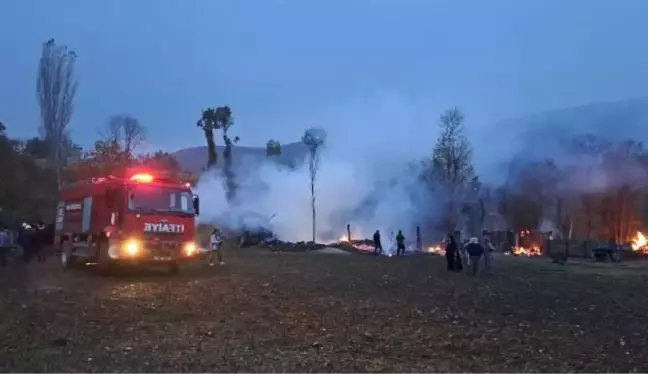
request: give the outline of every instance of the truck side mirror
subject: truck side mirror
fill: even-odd
[[[194,211],[197,216],[200,214],[200,203],[199,196],[197,195],[193,195],[193,203]]]

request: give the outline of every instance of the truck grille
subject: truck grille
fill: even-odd
[[[152,254],[166,256],[171,255],[178,252],[181,247],[181,243],[177,242],[169,241],[151,241],[146,243],[146,246]]]

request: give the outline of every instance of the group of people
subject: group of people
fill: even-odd
[[[478,275],[481,270],[481,262],[484,261],[483,271],[487,274],[492,274],[493,254],[495,247],[490,238],[485,236],[480,244],[479,238],[473,237],[462,247],[457,243],[454,235],[450,234],[446,242],[446,258],[448,271],[459,272],[463,271],[463,263],[469,266],[470,274],[474,276]]]
[[[396,236],[396,248],[397,246],[396,256],[403,256],[405,253],[405,238],[401,230],[399,230]],[[376,230],[373,236],[374,246],[374,255],[382,255],[383,250],[380,231]]]
[[[485,236],[481,242],[475,236],[469,240],[461,247],[453,234],[450,234],[446,241],[446,249],[447,271],[462,272],[465,263],[469,268],[470,274],[475,276],[479,274],[482,269],[481,264],[483,259],[483,271],[492,275],[493,255],[495,248],[489,236]],[[211,267],[217,263],[221,265],[225,264],[223,260],[221,248],[224,240],[220,231],[218,228],[214,228],[210,236],[210,250],[209,263]],[[400,229],[395,237],[396,243],[396,256],[401,256],[405,255],[405,237]],[[374,250],[374,255],[383,255],[383,249],[380,230],[376,230],[373,236]]]
[[[478,238],[474,237],[469,240],[461,246],[457,242],[454,235],[450,234],[446,241],[446,253],[447,267],[448,271],[459,272],[463,270],[464,264],[469,267],[470,274],[475,275],[479,274],[482,269],[481,263],[483,259],[483,271],[488,274],[492,274],[493,254],[495,247],[489,237],[485,235],[481,243]],[[396,236],[396,256],[403,256],[405,253],[405,237],[400,229]],[[382,255],[384,250],[382,244],[380,231],[376,230],[373,236],[374,250],[374,255]]]
[[[17,231],[10,230],[7,226],[3,226],[0,230],[0,267],[6,267],[14,249],[21,248],[21,259],[28,264],[35,257],[38,262],[46,262],[46,248],[53,242],[53,232],[43,222],[39,222],[36,226],[31,225],[27,223],[23,223]]]

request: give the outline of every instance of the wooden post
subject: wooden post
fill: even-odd
[[[351,237],[351,233],[350,224],[347,224],[347,239],[350,243],[352,239]]]
[[[519,232],[516,231],[514,235],[515,235],[514,238],[514,247],[519,247],[520,245],[519,241],[520,237]]]

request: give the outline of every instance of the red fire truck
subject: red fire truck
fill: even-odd
[[[102,177],[76,183],[60,190],[55,229],[55,242],[60,244],[60,261],[65,270],[95,262],[102,272],[107,272],[117,264],[166,265],[171,272],[177,272],[179,262],[194,256],[199,252],[194,240],[195,230],[195,218],[199,213],[199,198],[191,192],[190,185],[144,173],[135,173],[128,178]]]

